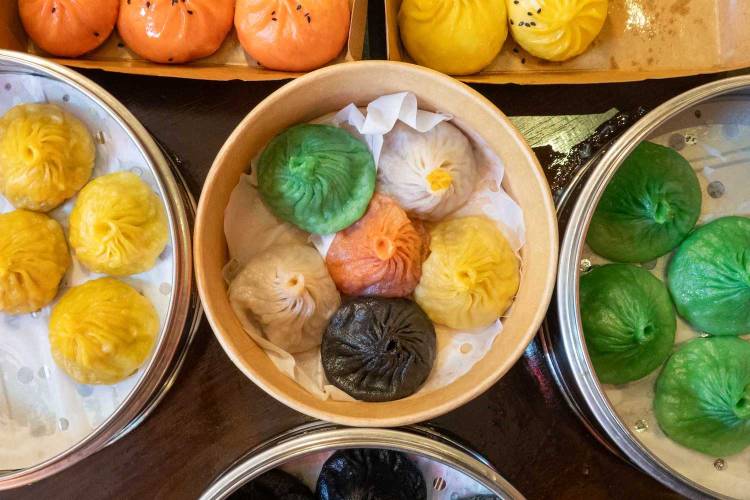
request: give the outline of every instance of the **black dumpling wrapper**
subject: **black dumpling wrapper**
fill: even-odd
[[[362,297],[346,302],[332,317],[323,338],[321,348],[322,363],[329,382],[356,399],[368,402],[380,402],[397,400],[415,393],[423,384],[431,372],[436,354],[436,336],[434,326],[424,311],[413,301],[401,298]]]
[[[316,498],[320,500],[426,500],[427,492],[425,480],[416,465],[400,452],[381,449],[350,449],[337,451],[324,463],[317,482]]]
[[[273,469],[256,478],[244,485],[230,496],[228,500],[313,500],[313,495],[309,488],[295,477],[279,469]]]

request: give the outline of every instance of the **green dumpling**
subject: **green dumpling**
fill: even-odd
[[[681,445],[715,457],[723,457],[737,453],[750,445],[750,344],[738,338],[730,337],[697,338],[685,344],[671,357],[657,380],[654,409],[659,424],[666,435]]]
[[[679,314],[696,329],[715,335],[742,335],[750,333],[750,218],[732,216],[718,219],[699,228],[685,240],[673,257],[668,268],[668,278],[669,288]]]
[[[594,269],[580,278],[580,301],[582,324],[588,351],[598,377],[602,383],[620,384],[640,379],[659,367],[668,358],[674,343],[676,324],[676,316],[666,286],[649,272],[636,266],[625,264],[609,264]]]
[[[307,231],[318,234],[330,234],[335,233],[351,225],[363,216],[374,193],[376,177],[376,168],[373,157],[366,145],[344,130],[328,125],[305,125],[291,127],[274,138],[268,145],[261,155],[257,174],[260,193],[264,201],[276,216]]]
[[[680,244],[696,224],[701,212],[701,192],[697,177],[688,161],[672,149],[649,142],[642,142],[621,165],[604,192],[591,222],[587,237],[587,243],[595,253],[613,261],[637,263],[650,261],[664,255]]]

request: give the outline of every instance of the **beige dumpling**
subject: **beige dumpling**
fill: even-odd
[[[0,215],[0,312],[15,314],[29,313],[41,309],[53,300],[57,293],[59,285],[70,264],[70,256],[62,228],[59,223],[45,215],[23,210],[19,210]]]
[[[159,317],[152,303],[132,287],[114,278],[100,278],[68,290],[54,308],[50,317],[49,338],[53,359],[65,372],[79,383],[88,384],[114,384],[130,376],[144,363],[154,344],[159,328]]]
[[[551,61],[563,61],[574,57],[584,52],[598,35],[604,24],[608,11],[608,0],[506,0],[508,8],[511,32],[514,39],[521,47],[534,56]]]
[[[0,191],[15,207],[44,212],[52,210],[77,193],[90,178],[95,162],[95,147],[92,137],[85,125],[76,117],[54,104],[23,104],[10,109],[0,120]]]
[[[87,185],[78,196],[70,218],[70,243],[78,260],[91,271],[116,276],[122,276],[141,273],[152,268],[168,242],[168,225],[162,201],[142,179],[130,172],[119,172],[97,178]]]

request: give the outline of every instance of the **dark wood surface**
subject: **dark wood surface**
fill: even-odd
[[[283,406],[246,379],[223,352],[204,320],[177,384],[151,417],[127,437],[57,476],[4,495],[16,499],[72,498],[81,499],[195,498],[216,476],[252,446],[310,419]],[[536,343],[531,344],[525,355],[502,380],[475,401],[433,422],[459,436],[490,459],[497,469],[528,498],[583,499],[614,498],[671,498],[677,496],[608,452],[589,435],[565,404],[549,373]],[[128,76],[88,71],[87,75],[115,95],[165,144],[185,161],[184,174],[197,198],[213,159],[230,132],[255,105],[284,83],[207,82]],[[686,90],[723,75],[682,79],[593,86],[476,86],[507,115],[547,115],[603,112],[614,107],[625,110],[641,106],[650,108]],[[372,50],[377,56],[380,40],[375,35]]]

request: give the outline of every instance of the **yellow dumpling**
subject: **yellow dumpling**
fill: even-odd
[[[0,120],[0,191],[15,207],[44,212],[52,210],[77,193],[90,178],[95,161],[95,144],[87,128],[78,118],[54,104],[23,104],[10,109]]]
[[[433,322],[456,329],[474,329],[488,326],[497,319],[509,308],[518,289],[520,277],[519,262],[508,242],[492,221],[482,217],[466,217],[438,223],[431,231],[430,257],[423,263],[421,280],[415,291],[415,300],[425,311]]]
[[[70,218],[70,243],[78,260],[89,269],[98,273],[120,276],[142,273],[152,268],[168,242],[168,225],[163,205],[159,197],[136,175],[130,172],[120,172],[96,178],[80,192]]]
[[[399,26],[401,39],[407,51],[418,64],[449,74],[464,75],[478,72],[491,63],[499,52],[508,34],[505,0],[403,0],[399,13]]]
[[[68,269],[71,260],[62,228],[59,223],[45,215],[23,210],[0,214],[0,312],[15,314],[29,313],[40,309],[50,303],[56,296],[60,282]]]
[[[584,52],[601,31],[608,13],[608,0],[506,0],[513,38],[521,47],[534,56],[551,61],[563,61],[574,57]]]
[[[154,344],[159,328],[159,318],[152,303],[132,287],[114,278],[101,278],[73,288],[67,291],[53,309],[49,326],[49,337],[53,359],[66,373],[79,383],[88,384],[114,384],[130,376],[144,363]]]

